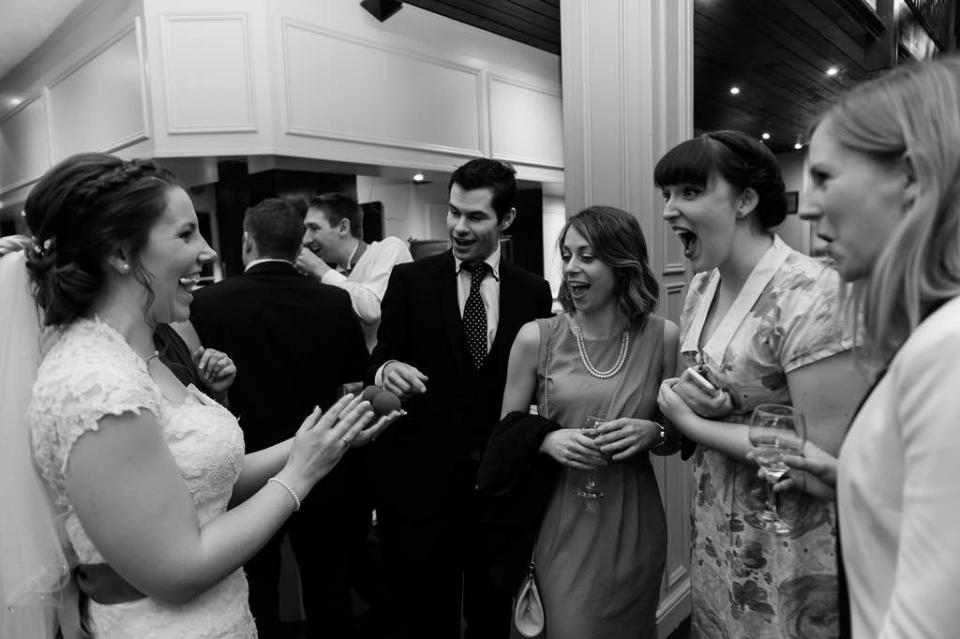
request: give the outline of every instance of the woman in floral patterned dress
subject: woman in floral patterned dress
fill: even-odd
[[[806,639],[836,636],[838,605],[835,548],[835,511],[832,503],[806,495],[791,495],[779,503],[780,516],[793,527],[788,535],[777,535],[758,519],[767,485],[746,457],[751,448],[746,425],[755,406],[765,403],[792,404],[805,414],[809,440],[835,454],[863,386],[849,353],[852,343],[837,312],[840,285],[836,272],[789,247],[770,230],[784,221],[786,210],[785,187],[774,157],[759,141],[737,131],[707,133],[673,148],[656,164],[655,180],[665,197],[664,219],[678,235],[696,274],[689,287],[681,319],[681,355],[684,366],[705,365],[714,381],[726,391],[713,397],[691,382],[689,371],[661,385],[660,407],[686,437],[697,444],[693,459],[692,561],[693,637],[802,637]]]

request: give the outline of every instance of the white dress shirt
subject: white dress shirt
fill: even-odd
[[[499,270],[501,255],[499,244],[494,252],[484,260],[491,268],[491,276],[485,277],[480,286],[480,294],[483,301],[487,317],[487,349],[489,353],[496,335],[499,315],[499,305],[500,279]],[[471,283],[472,273],[462,267],[462,261],[454,257],[455,265],[455,270],[458,275],[457,280],[457,287],[459,310],[462,319],[466,302],[469,295]]]
[[[377,331],[381,317],[381,303],[386,290],[393,267],[397,264],[411,262],[412,257],[405,241],[395,237],[387,237],[380,241],[369,244],[348,276],[332,268],[321,277],[323,283],[340,287],[350,294],[352,306],[362,325],[368,351],[372,351],[376,343]]]
[[[245,265],[244,273],[254,266],[264,263],[276,262],[280,263],[284,263],[294,267],[294,265],[292,261],[274,258],[263,258],[254,260]]]

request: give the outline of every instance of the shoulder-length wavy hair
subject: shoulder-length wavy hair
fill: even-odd
[[[874,363],[886,362],[925,318],[944,302],[960,294],[960,58],[954,57],[905,65],[853,89],[819,118],[817,124],[828,120],[837,143],[881,161],[906,158],[912,166],[918,193],[874,265],[870,277],[855,284],[852,313],[854,323],[863,322],[864,350]]]
[[[620,209],[603,206],[592,206],[580,212],[568,220],[558,236],[558,247],[561,251],[568,229],[573,228],[585,238],[592,248],[596,257],[613,270],[615,281],[613,293],[616,297],[619,311],[633,324],[642,323],[656,308],[659,298],[659,285],[650,267],[646,241],[637,219]],[[572,313],[574,308],[565,277],[561,284],[558,298],[565,311]]]

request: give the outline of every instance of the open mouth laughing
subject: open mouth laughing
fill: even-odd
[[[476,242],[476,239],[460,238],[451,235],[452,246],[459,255],[468,254],[471,249]]]
[[[577,300],[581,300],[587,293],[590,287],[590,285],[584,282],[578,281],[571,281],[567,280],[567,288],[572,299]]]
[[[677,235],[683,245],[684,250],[684,254],[687,259],[693,259],[694,256],[699,245],[699,239],[696,233],[691,230],[684,227],[676,226],[671,227]]]
[[[188,292],[192,292],[197,286],[201,275],[199,271],[183,276],[178,279],[179,285]]]

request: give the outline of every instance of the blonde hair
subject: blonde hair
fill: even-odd
[[[907,339],[912,331],[942,303],[960,294],[960,57],[953,56],[939,60],[908,64],[853,89],[825,113],[820,122],[828,121],[837,143],[881,161],[909,160],[918,192],[874,266],[870,277],[855,284],[853,317],[862,317],[865,353],[872,362],[885,363]]]

